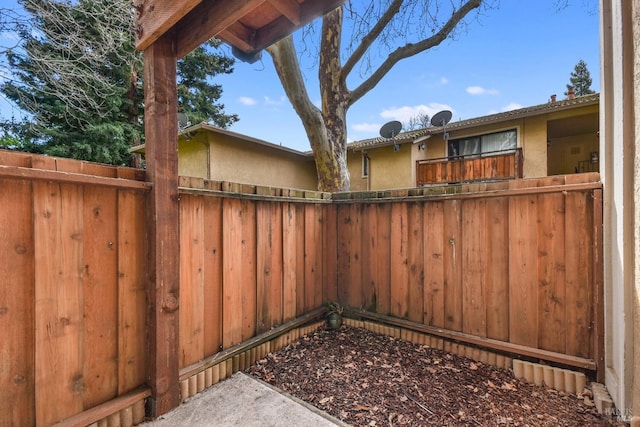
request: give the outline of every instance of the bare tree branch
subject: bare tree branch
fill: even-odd
[[[362,58],[367,51],[380,35],[384,29],[398,12],[403,3],[404,0],[394,0],[393,2],[374,26],[368,34],[363,37],[360,43],[345,63],[342,72],[345,76],[349,74],[355,66]]]
[[[351,91],[350,103],[353,104],[379,83],[382,79],[393,67],[397,63],[402,59],[410,57],[440,44],[470,11],[480,6],[483,0],[468,0],[461,8],[457,9],[437,33],[432,36],[417,43],[410,43],[398,48],[390,54],[386,60],[372,73],[370,77],[363,82],[355,89]]]

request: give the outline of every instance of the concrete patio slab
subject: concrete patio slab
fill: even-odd
[[[259,427],[291,426],[320,427],[349,426],[339,420],[261,381],[243,373],[239,372],[227,379],[196,395],[186,401],[179,407],[155,420],[146,422],[140,425],[147,427],[202,427],[209,426],[224,427],[228,426]]]

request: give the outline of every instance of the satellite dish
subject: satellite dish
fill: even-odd
[[[432,117],[431,122],[431,126],[443,126],[443,140],[449,140],[449,134],[446,130],[446,124],[448,124],[452,117],[452,112],[448,110],[444,110],[437,113]]]
[[[448,124],[452,117],[452,112],[448,110],[444,110],[435,114],[431,119],[431,125],[434,126],[440,126],[444,127],[447,123]]]
[[[177,114],[178,126],[179,130],[182,130],[186,128],[191,125],[191,123],[188,119],[188,117],[186,113],[180,112]]]
[[[382,126],[380,130],[380,135],[385,138],[393,138],[401,132],[402,126],[401,122],[397,121],[390,121]]]

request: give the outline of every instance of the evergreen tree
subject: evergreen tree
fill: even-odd
[[[566,85],[567,89],[567,93],[572,90],[574,91],[576,96],[581,96],[591,94],[595,92],[590,89],[592,81],[587,65],[581,58],[575,66],[573,71],[570,76],[570,84]]]
[[[0,91],[17,106],[29,114],[23,121],[5,121],[1,124],[16,138],[22,141],[18,148],[53,155],[116,164],[128,164],[131,158],[127,149],[142,142],[143,125],[142,54],[135,50],[133,32],[134,18],[130,0],[80,0],[72,2],[65,0],[19,0],[28,17],[27,21],[17,22],[13,27],[23,41],[19,45],[4,52],[13,77],[0,86]],[[236,115],[224,115],[223,106],[215,103],[221,94],[221,86],[209,84],[207,79],[219,73],[232,73],[233,59],[214,54],[215,43],[211,42],[199,48],[179,62],[178,83],[180,87],[179,108],[198,121],[210,121],[223,128],[238,120]]]

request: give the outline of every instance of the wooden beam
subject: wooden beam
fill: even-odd
[[[202,3],[195,8],[176,25],[177,47],[177,54],[178,58],[182,57],[190,52],[199,46],[204,42],[217,35],[262,4],[266,0],[254,1],[246,1],[220,0],[215,2],[206,2]],[[245,41],[250,44],[250,39]]]
[[[179,216],[178,193],[177,126],[177,90],[176,86],[177,60],[172,32],[165,34],[144,51],[145,121],[147,180],[153,184],[148,199],[147,219],[148,255],[148,274],[147,287],[149,318],[149,350],[148,377],[152,392],[150,410],[151,416],[156,417],[178,406],[180,402],[179,373],[178,323],[179,317]]]
[[[344,307],[344,316],[355,319],[364,318],[411,330],[441,337],[447,339],[466,343],[507,353],[511,353],[527,357],[536,358],[585,369],[596,370],[596,362],[593,360],[544,350],[497,340],[434,327],[414,322],[407,320],[357,309],[352,307]]]
[[[203,0],[134,0],[133,5],[137,12],[136,27],[136,49],[143,51],[161,36],[167,32],[181,19],[190,11],[199,4]]]
[[[219,0],[214,3],[204,2],[196,7],[175,26],[178,46],[177,51],[178,57],[182,57],[212,37],[216,37],[248,53],[260,51],[304,25],[343,4],[345,0],[307,0],[299,5],[297,12],[291,4],[296,2],[280,0],[270,0],[270,4],[284,15],[261,28],[254,29],[243,26],[239,21],[243,17],[263,5],[268,0],[260,0],[244,2],[229,0]]]
[[[66,183],[86,185],[93,185],[117,188],[139,190],[149,190],[152,186],[147,182],[118,178],[114,178],[67,172],[38,169],[15,166],[10,166],[0,165],[0,177],[4,178],[8,178]]]
[[[294,329],[316,320],[324,316],[327,311],[327,307],[323,305],[314,309],[303,315],[261,334],[237,344],[203,360],[183,368],[180,372],[180,382],[219,363],[235,356],[257,346],[281,336]]]
[[[297,27],[301,25],[300,5],[297,1],[293,0],[269,0],[269,3]]]
[[[100,421],[120,411],[141,401],[150,396],[150,390],[146,388],[140,388],[117,397],[104,403],[61,421],[53,425],[55,427],[81,427],[91,425]],[[135,422],[142,420],[133,420]]]

